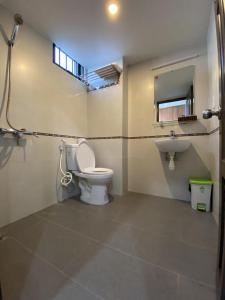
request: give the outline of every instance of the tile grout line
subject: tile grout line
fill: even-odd
[[[40,214],[40,212],[38,213],[33,214],[37,219],[46,221],[48,223],[53,224],[73,233],[75,233],[82,237],[86,238],[93,242],[104,246],[105,247],[122,254],[133,258],[140,261],[158,268],[162,270],[173,274],[178,276],[182,276],[199,284],[201,284],[207,286],[214,289],[214,285],[211,285],[201,281],[195,280],[193,280],[187,276],[172,270],[162,267],[161,266],[154,263],[148,261],[143,258],[130,254],[118,248],[111,246],[108,244],[100,241],[94,238],[84,234],[74,229],[72,229],[54,221],[53,221],[47,217]],[[81,213],[88,213],[94,215],[93,212],[87,212],[83,209],[72,207],[72,209],[77,211]],[[115,223],[121,224],[121,225],[129,228],[133,228],[133,225],[129,225],[121,223],[116,221]],[[156,235],[160,237],[166,237],[163,235]],[[137,227],[137,229],[143,231],[144,233],[144,230]],[[111,220],[114,222],[112,218]]]
[[[84,234],[74,229],[72,229],[57,222],[53,221],[50,219],[46,217],[41,215],[42,216],[38,215],[38,217],[48,223],[55,225],[64,229],[72,233],[75,233],[81,236],[82,237],[88,238],[89,240],[94,242],[97,243],[98,243],[98,240],[89,236],[87,236]]]
[[[70,232],[75,233],[97,244],[101,245],[114,251],[124,255],[141,261],[147,264],[158,268],[162,270],[173,274],[177,276],[180,273],[177,273],[168,269],[164,268],[160,266],[147,261],[146,260],[133,255],[128,253],[124,251],[119,249],[120,248],[115,248],[111,246],[108,244],[103,243],[100,241],[73,229],[67,227],[61,224],[48,219],[48,218],[43,217],[43,220],[51,224],[55,225],[64,229]]]
[[[142,227],[137,226],[132,224],[124,223],[123,223],[118,220],[114,218],[116,217],[110,217],[110,220],[115,223],[120,225],[135,229],[147,234],[149,234],[149,232],[145,229]],[[215,252],[211,250],[206,247],[204,247],[198,246],[194,244],[190,244],[184,241],[182,237],[181,236],[178,240],[174,239],[174,241],[182,243],[187,246],[205,251],[206,251],[211,255],[216,255],[216,253]],[[78,212],[83,213],[94,215],[95,215],[93,212],[89,211],[88,212],[81,208],[71,207],[70,208]],[[166,238],[167,236],[163,234],[158,234],[158,233],[155,235],[161,238]]]
[[[103,298],[97,294],[96,294],[88,288],[82,284],[72,278],[66,273],[55,265],[43,257],[36,253],[31,249],[25,245],[16,238],[12,236],[7,236],[4,240],[9,239],[13,240],[28,252],[33,256],[39,259],[43,262],[48,265],[56,271],[58,272],[65,277],[75,284],[79,286],[83,289],[87,291],[88,293],[93,295],[101,300],[105,300],[107,299]]]
[[[216,289],[216,285],[214,286],[210,285],[200,282],[197,281],[193,279],[191,279],[188,277],[184,275],[180,274],[178,274],[178,283],[180,287],[180,285],[181,279],[184,278],[185,278],[185,279],[198,284],[205,287],[212,289],[214,291],[218,290]]]
[[[82,233],[73,229],[67,227],[61,224],[48,219],[49,218],[41,217],[44,221],[62,228],[70,232],[75,233],[85,238],[90,240],[95,243],[103,246],[114,251],[115,252],[119,252],[119,253],[132,258],[148,265],[150,265],[159,269],[165,272],[171,273],[172,274],[176,276],[181,276],[188,279],[189,280],[198,284],[200,284],[208,287],[213,289],[216,286],[208,284],[204,282],[195,280],[192,279],[187,276],[177,272],[163,267],[159,265],[155,264],[140,257],[136,256],[135,256],[120,249],[115,247],[113,247],[108,244],[103,243],[100,241]]]

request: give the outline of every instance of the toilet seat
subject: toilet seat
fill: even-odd
[[[113,173],[114,172],[110,169],[104,168],[96,168],[90,167],[83,170],[84,175],[85,174],[96,175],[102,176],[100,175],[108,175]]]
[[[101,175],[94,173],[86,173],[73,171],[73,174],[78,177],[81,178],[88,179],[92,180],[91,179],[95,180],[95,182],[101,182],[103,180],[112,178],[114,172],[111,169],[111,172],[103,173],[99,174]]]

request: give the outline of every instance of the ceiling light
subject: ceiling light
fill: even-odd
[[[119,7],[117,3],[113,2],[108,5],[108,10],[109,14],[113,16],[117,15],[118,11],[119,11]]]

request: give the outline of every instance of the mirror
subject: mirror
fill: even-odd
[[[162,74],[155,76],[154,81],[154,99],[156,111],[156,121],[159,122],[175,121],[180,117],[193,115],[194,111],[194,76],[195,66],[189,66],[181,69],[175,70]]]

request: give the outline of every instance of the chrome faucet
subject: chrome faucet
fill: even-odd
[[[171,138],[175,138],[176,136],[175,131],[173,130],[170,131],[170,136]]]

